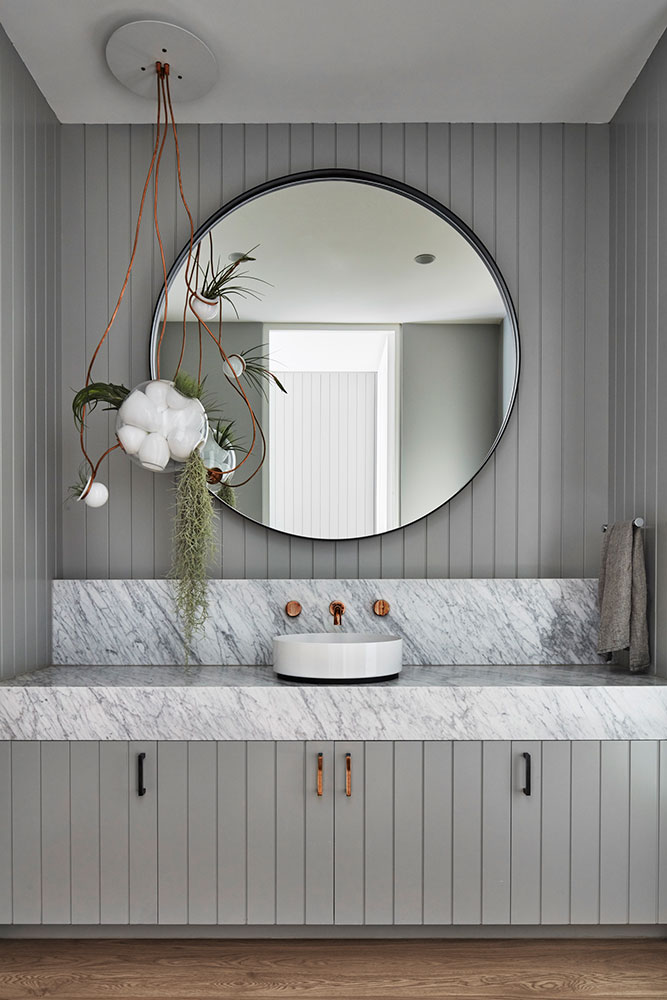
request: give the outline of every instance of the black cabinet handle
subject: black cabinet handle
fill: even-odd
[[[146,752],[142,752],[137,755],[137,792],[138,796],[144,796],[146,793],[146,788],[144,782],[144,761],[146,757]]]
[[[323,795],[323,754],[318,752],[317,759],[317,796],[320,797]]]
[[[532,792],[532,769],[531,754],[525,751],[522,755],[525,762],[525,784],[523,788],[523,795],[530,796]]]

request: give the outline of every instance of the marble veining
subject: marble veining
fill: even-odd
[[[588,579],[489,580],[219,580],[209,581],[210,619],[192,654],[192,663],[206,665],[270,664],[272,636],[289,632],[334,631],[328,608],[331,600],[340,599],[347,605],[342,630],[399,634],[404,640],[404,663],[411,664],[489,665],[600,664],[596,649],[597,624],[596,581]],[[156,665],[182,662],[183,651],[169,583],[162,580],[60,580],[53,583],[53,657],[56,664]],[[371,607],[380,596],[392,604],[387,618],[377,618]],[[287,600],[297,600],[304,606],[301,616],[292,620],[283,613]]]
[[[578,669],[535,667],[497,668],[503,683],[486,684],[491,668],[432,667],[408,669],[400,681],[377,685],[321,686],[286,684],[274,680],[267,668],[217,668],[219,679],[214,681],[213,668],[89,668],[61,667],[55,667],[0,685],[0,739],[53,740],[298,740],[663,739],[667,737],[667,685],[654,678],[638,679],[625,675],[625,683],[606,683],[603,677],[583,687]],[[546,677],[553,671],[559,682],[550,684]],[[516,683],[515,670],[523,681]]]

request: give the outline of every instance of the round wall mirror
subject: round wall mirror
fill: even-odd
[[[200,228],[194,240],[199,250],[198,285],[248,251],[253,260],[243,264],[245,295],[226,300],[208,323],[220,331],[225,352],[247,359],[245,390],[267,438],[266,462],[251,480],[235,489],[234,478],[247,479],[245,468],[227,477],[238,512],[270,528],[311,538],[347,539],[387,532],[415,521],[444,504],[468,484],[492,454],[507,423],[516,396],[519,368],[519,330],[509,291],[491,255],[462,220],[423,193],[383,177],[350,171],[324,170],[289,176],[255,189],[223,207]],[[199,322],[184,280],[189,246],[185,247],[169,273],[166,320],[161,348],[162,379],[177,368],[186,329],[182,371],[196,375],[200,364]],[[248,446],[252,429],[247,409],[224,375],[215,343],[207,336],[200,340],[207,410],[214,409],[237,456]],[[164,319],[164,289],[154,312],[151,339],[151,376],[156,377],[156,350]],[[251,377],[262,366],[277,378]]]

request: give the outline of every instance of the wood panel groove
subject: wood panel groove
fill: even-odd
[[[600,524],[606,520],[609,424],[607,371],[609,229],[607,191],[609,167],[608,126],[371,124],[327,124],[183,126],[180,130],[187,187],[201,223],[218,205],[267,178],[315,167],[339,166],[377,171],[423,188],[461,215],[494,250],[517,306],[524,358],[518,405],[496,455],[475,482],[449,504],[412,527],[378,538],[336,544],[281,536],[225,510],[217,519],[224,547],[214,573],[221,576],[362,577],[534,576],[593,575],[597,570]],[[63,245],[69,249],[62,259],[63,319],[72,338],[63,343],[62,386],[63,477],[69,481],[78,463],[69,410],[69,388],[80,380],[85,310],[91,338],[103,318],[93,306],[96,286],[115,288],[151,142],[152,126],[112,127],[62,126]],[[170,541],[168,477],[152,477],[136,468],[122,470],[116,458],[108,513],[89,512],[87,530],[77,509],[65,509],[58,574],[67,577],[160,576],[168,566]],[[160,282],[148,228],[142,239],[128,310],[113,334],[113,380],[135,383],[147,376],[147,330]],[[89,261],[88,306],[84,302],[80,279],[85,262],[82,236],[95,233],[95,202],[83,203],[87,163],[103,165],[107,160],[109,205],[103,225],[109,244],[97,243]],[[558,167],[545,154],[560,135],[563,147],[561,191]],[[540,223],[546,180],[555,173],[549,196],[550,226]],[[565,451],[559,462],[560,421],[569,406]],[[566,260],[568,279],[546,268],[546,262]],[[118,548],[109,543],[120,523],[130,524]],[[165,207],[165,230],[175,213],[175,195]],[[180,217],[175,252],[188,233]],[[550,360],[563,356],[564,365],[558,374]],[[576,217],[581,205],[586,205],[585,226]],[[582,351],[586,365],[586,383],[582,377]],[[534,263],[544,261],[542,275]]]

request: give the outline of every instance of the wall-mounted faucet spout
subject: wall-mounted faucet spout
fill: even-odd
[[[334,618],[334,626],[339,626],[342,622],[342,616],[345,611],[345,604],[339,601],[334,601],[330,603],[329,610]]]

